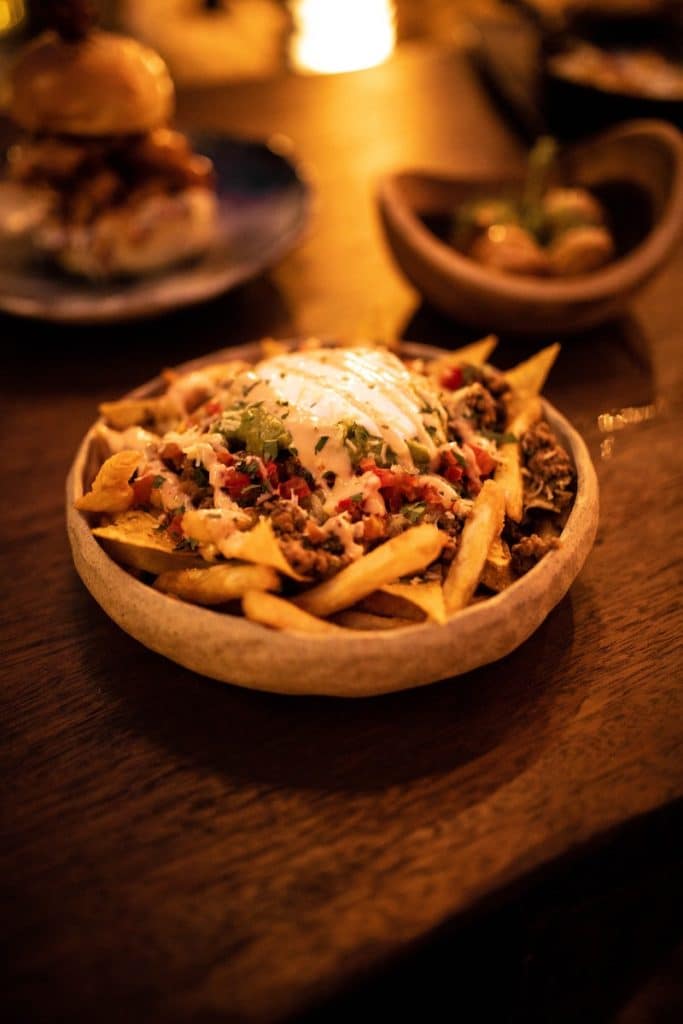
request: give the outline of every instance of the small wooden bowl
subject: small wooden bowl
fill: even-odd
[[[412,171],[389,174],[379,183],[378,202],[384,229],[395,259],[407,277],[431,304],[464,323],[499,331],[551,334],[566,333],[590,326],[611,317],[655,274],[670,254],[683,228],[683,136],[670,124],[657,121],[633,121],[569,149],[562,158],[562,181],[592,190],[604,204],[615,239],[617,255],[607,266],[589,274],[563,279],[547,279],[492,270],[463,255],[445,240],[453,211],[467,199],[509,191],[522,182],[519,176],[492,174],[474,179]]]
[[[88,488],[100,462],[91,430],[82,441],[66,483],[66,510],[67,528],[76,570],[95,600],[120,627],[151,649],[205,676],[250,688],[283,693],[358,697],[396,691],[460,674],[505,656],[529,637],[566,593],[591,550],[598,524],[598,484],[590,456],[581,437],[553,406],[544,402],[544,414],[571,455],[577,471],[577,495],[558,548],[549,552],[533,569],[501,593],[465,608],[443,625],[425,623],[380,633],[350,630],[341,634],[309,635],[274,631],[246,619],[179,601],[140,581],[111,559],[92,534],[86,516],[74,508],[74,501]],[[206,363],[232,358],[259,359],[259,347],[254,344],[222,351],[182,367],[192,370]],[[426,346],[405,343],[402,350],[407,356],[432,358],[443,351]],[[162,390],[159,378],[133,393],[138,398]]]

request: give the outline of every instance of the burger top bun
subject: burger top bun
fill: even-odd
[[[174,86],[166,65],[157,53],[133,39],[115,34],[96,30],[76,41],[68,41],[51,31],[42,34],[30,44],[16,62],[11,75],[10,114],[23,129],[30,132],[87,136],[111,136],[148,132],[168,122],[174,109]]]

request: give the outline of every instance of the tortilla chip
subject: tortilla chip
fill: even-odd
[[[207,562],[198,555],[188,551],[175,551],[176,542],[165,531],[158,531],[159,519],[152,514],[141,510],[132,510],[117,516],[111,523],[94,528],[92,532],[103,542],[103,546],[112,558],[132,568],[157,575],[166,572],[194,567],[206,566]]]
[[[447,619],[442,586],[438,581],[432,581],[424,582],[420,581],[413,583],[393,583],[382,588],[384,593],[415,605],[425,613],[428,619],[443,624]]]
[[[260,565],[269,566],[289,577],[303,582],[306,578],[295,571],[286,559],[281,549],[270,520],[262,517],[256,526],[245,532],[236,532],[217,545],[219,550],[226,558],[237,559]]]
[[[540,395],[552,367],[559,354],[561,346],[557,342],[543,349],[527,360],[506,371],[504,375],[511,388],[511,393],[508,399],[509,420],[513,420],[531,398]]]
[[[80,511],[118,513],[126,511],[132,505],[134,492],[129,480],[144,457],[140,452],[127,450],[119,452],[111,456],[103,463],[92,484],[91,491],[76,500],[75,505]]]

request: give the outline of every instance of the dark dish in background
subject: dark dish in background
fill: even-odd
[[[683,6],[675,0],[637,3],[547,2],[540,0],[512,0],[510,7],[520,15],[509,20],[475,18],[477,41],[472,56],[488,85],[526,133],[546,131],[564,139],[576,139],[624,120],[636,118],[663,118],[683,128]],[[526,59],[521,54],[533,54],[533,64]]]
[[[683,227],[683,139],[675,128],[661,121],[628,123],[563,151],[560,161],[561,180],[571,187],[585,189],[601,203],[614,245],[614,256],[601,267],[575,276],[551,277],[527,272],[507,273],[474,259],[475,253],[462,254],[453,245],[453,211],[471,211],[481,200],[522,194],[525,171],[506,174],[492,171],[477,177],[416,170],[386,174],[378,190],[379,208],[386,236],[398,265],[423,296],[445,313],[464,322],[507,332],[565,333],[598,323],[622,310],[631,296],[649,280],[673,251]],[[513,241],[510,254],[520,263],[525,251]],[[532,252],[538,264],[538,248],[532,240]],[[496,248],[487,237],[489,250]]]

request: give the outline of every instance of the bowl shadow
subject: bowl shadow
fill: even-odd
[[[248,783],[321,792],[369,793],[429,777],[450,776],[459,786],[458,800],[465,808],[526,769],[541,753],[550,730],[572,716],[582,696],[575,687],[564,687],[573,639],[572,596],[565,597],[528,641],[504,659],[459,677],[420,688],[357,701],[316,697],[291,697],[248,690],[207,680],[145,649],[121,632],[88,597],[74,592],[75,614],[84,621],[82,656],[92,683],[108,693],[113,707],[112,726],[127,736],[143,735],[200,776],[218,777],[228,784]],[[118,654],[114,666],[110,655],[113,646]]]

